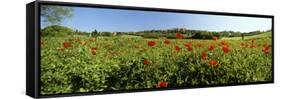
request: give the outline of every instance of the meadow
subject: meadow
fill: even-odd
[[[182,39],[180,33],[175,34],[177,38],[173,39],[162,38],[156,39],[150,39],[137,36],[124,35],[91,37],[83,35],[71,35],[60,37],[45,36],[41,38],[41,95],[80,92],[91,92],[117,90],[128,90],[152,88],[168,88],[189,87],[205,85],[210,85],[233,84],[269,81],[272,80],[272,39],[271,31],[257,35],[251,36],[245,36],[245,40],[241,40],[241,37],[224,37],[220,39],[215,37],[211,40],[195,39]]]

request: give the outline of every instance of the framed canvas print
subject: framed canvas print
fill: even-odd
[[[257,84],[274,83],[274,50],[274,17],[271,15],[263,15],[200,11],[168,9],[162,8],[151,8],[107,5],[43,1],[35,1],[27,4],[27,25],[27,47],[26,94],[32,97],[40,98],[66,96],[89,95],[97,94],[163,90],[226,86]]]

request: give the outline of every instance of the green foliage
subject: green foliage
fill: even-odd
[[[45,28],[41,30],[41,36],[65,36],[73,34],[73,30],[69,28],[57,25],[54,25],[46,27]]]
[[[44,23],[48,25],[58,25],[63,19],[67,18],[71,18],[73,15],[73,9],[70,7],[57,6],[49,5],[41,5],[41,16],[43,20]]]
[[[220,38],[220,34],[218,33],[208,33],[205,32],[201,33],[197,33],[191,37],[194,39],[213,39],[213,37],[215,37]]]
[[[158,33],[145,33],[147,34],[143,34],[142,37],[147,38],[152,38],[156,39],[161,37],[162,36]]]
[[[96,29],[92,32],[91,31],[91,36],[94,37],[98,36],[98,33]]]
[[[272,54],[271,52],[267,54],[262,51],[264,44],[269,44],[271,47],[271,38],[267,36],[258,36],[255,42],[256,48],[242,47],[241,48],[240,43],[251,44],[251,39],[246,39],[245,41],[235,40],[227,40],[225,41],[231,49],[229,53],[224,53],[222,50],[221,40],[216,41],[210,40],[168,39],[172,42],[166,45],[163,41],[166,39],[146,39],[141,37],[131,36],[120,36],[116,37],[112,36],[109,37],[101,36],[94,38],[82,35],[73,35],[75,36],[59,37],[42,36],[41,40],[45,43],[41,47],[41,91],[42,95],[81,92],[90,92],[116,90],[129,90],[149,88],[157,88],[156,84],[160,81],[168,82],[168,87],[170,88],[187,87],[223,84],[234,84],[255,82],[272,80]],[[183,45],[187,42],[192,42],[193,51],[190,51]],[[70,42],[72,46],[61,51],[64,42]],[[215,60],[219,62],[216,67],[212,67],[209,63],[211,60]],[[152,40],[156,42],[156,46],[148,46],[146,42]],[[208,49],[210,44],[215,44],[216,48],[210,52]],[[202,52],[207,52],[207,59],[202,59]],[[92,54],[91,48],[96,48],[96,54]],[[181,48],[179,52],[175,50],[175,46],[179,46]],[[148,60],[149,64],[144,64],[144,60]],[[83,46],[81,42],[88,42]],[[198,48],[197,44],[202,44],[202,46]]]

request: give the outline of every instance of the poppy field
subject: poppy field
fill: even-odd
[[[165,38],[151,39],[138,36],[124,35],[91,37],[83,35],[70,35],[61,37],[43,36],[40,41],[41,51],[41,64],[40,68],[41,90],[41,95],[52,94],[71,93],[80,92],[92,92],[118,90],[128,90],[154,88],[175,88],[213,85],[232,84],[237,84],[268,81],[272,81],[272,37],[271,32],[264,33],[252,36],[245,36],[244,41],[239,37],[230,38],[226,37],[219,38],[214,36],[213,39],[208,40],[200,39],[187,39],[180,33],[175,33],[176,39],[169,39]]]

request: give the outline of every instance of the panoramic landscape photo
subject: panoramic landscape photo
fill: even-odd
[[[40,94],[45,95],[72,93],[95,92],[105,91],[124,90],[148,89],[183,88],[231,84],[240,84],[260,82],[268,82],[273,80],[272,70],[273,66],[272,61],[272,19],[255,17],[233,16],[182,13],[128,10],[101,8],[79,7],[60,6],[50,5],[41,5],[40,22],[40,45],[41,49],[40,80]]]

